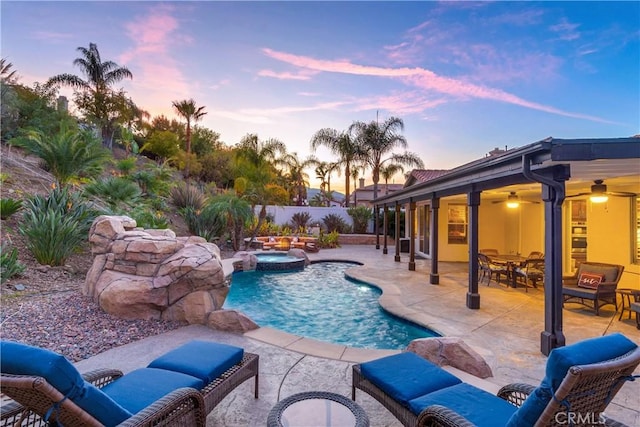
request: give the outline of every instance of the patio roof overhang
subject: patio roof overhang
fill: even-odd
[[[595,160],[618,159],[640,159],[640,137],[628,138],[594,139],[560,139],[550,138],[525,146],[512,149],[503,154],[480,159],[455,168],[445,174],[431,180],[417,184],[378,198],[373,201],[378,206],[407,203],[479,191],[533,182],[523,174],[523,158],[530,162],[532,172],[560,164],[571,164],[577,162],[587,162]],[[617,164],[610,173],[614,174],[619,168]],[[640,162],[635,173],[640,173]]]

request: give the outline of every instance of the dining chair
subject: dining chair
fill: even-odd
[[[494,274],[496,277],[496,283],[499,283],[501,274],[506,276],[504,277],[508,277],[508,270],[506,265],[498,264],[492,262],[490,257],[483,253],[478,253],[479,274],[480,272],[479,282],[486,277],[488,278],[487,283],[488,287]]]
[[[521,279],[527,293],[528,290],[528,283],[531,282],[534,288],[537,288],[537,283],[539,282],[544,283],[545,262],[544,258],[528,258],[519,266],[514,269],[513,272],[516,284],[520,278]]]

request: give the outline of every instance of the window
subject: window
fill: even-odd
[[[460,205],[450,204],[448,210],[448,222],[447,224],[448,244],[467,244],[467,229],[468,225],[467,214],[467,205]]]

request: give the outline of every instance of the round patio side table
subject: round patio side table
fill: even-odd
[[[318,427],[323,426],[344,427],[348,426],[361,427],[369,427],[369,418],[364,411],[357,403],[346,397],[335,393],[327,392],[313,391],[294,394],[278,402],[271,410],[268,416],[267,427]]]
[[[631,307],[632,298],[636,301],[640,301],[640,289],[620,288],[616,289],[616,293],[621,295],[622,302],[620,311],[619,320],[621,320],[623,316],[625,310],[629,310],[629,319],[631,319],[632,312]]]

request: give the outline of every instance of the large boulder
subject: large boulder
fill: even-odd
[[[240,312],[233,310],[219,310],[217,311],[213,311],[208,314],[207,325],[208,326],[213,329],[236,333],[242,333],[259,328],[259,326],[252,320]]]
[[[461,339],[454,337],[434,337],[413,340],[408,346],[406,350],[413,352],[425,358],[438,366],[448,365],[469,373],[480,378],[487,378],[493,376],[491,369],[484,359]]]
[[[146,230],[136,227],[136,221],[126,216],[100,216],[93,222],[89,236],[91,251],[95,256],[93,264],[86,277],[82,292],[97,301],[103,310],[118,317],[130,319],[158,319],[182,321],[207,325],[209,313],[221,309],[229,290],[229,281],[225,280],[219,248],[200,237],[177,237],[172,230]]]

